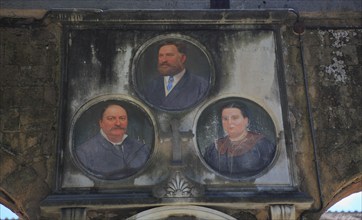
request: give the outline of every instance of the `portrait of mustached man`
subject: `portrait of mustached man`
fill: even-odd
[[[118,179],[127,177],[133,175],[141,169],[147,161],[150,155],[151,148],[143,143],[130,137],[127,135],[128,119],[127,110],[120,105],[112,103],[114,104],[109,104],[103,108],[100,115],[99,124],[100,130],[96,135],[84,143],[76,147],[75,153],[80,163],[88,170],[92,173],[99,175],[106,179]]]

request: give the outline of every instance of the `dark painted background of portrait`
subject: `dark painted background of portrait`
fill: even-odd
[[[251,100],[235,97],[228,98],[222,99],[210,105],[203,111],[198,120],[196,130],[196,136],[197,144],[202,156],[207,147],[217,139],[225,136],[222,125],[221,120],[221,107],[229,103],[238,103],[246,105],[249,111],[249,130],[257,132],[265,135],[272,143],[276,144],[276,133],[274,124],[271,118],[267,112],[260,106],[254,102],[250,101]]]

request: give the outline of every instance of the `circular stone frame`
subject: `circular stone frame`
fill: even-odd
[[[169,112],[177,112],[192,108],[196,106],[206,98],[214,84],[215,74],[214,63],[211,58],[210,54],[204,46],[195,39],[185,35],[177,34],[168,34],[155,37],[142,44],[138,49],[134,57],[132,65],[132,73],[131,82],[137,95],[150,106],[157,109]],[[187,58],[185,64],[186,68],[194,74],[206,79],[209,85],[207,90],[203,97],[191,106],[183,108],[167,109],[150,102],[145,98],[145,89],[150,81],[154,78],[158,76],[157,68],[158,58],[158,44],[166,40],[176,40],[185,42],[187,53]]]
[[[194,139],[197,147],[197,151],[202,162],[208,169],[224,178],[232,180],[249,180],[254,179],[266,173],[273,165],[279,150],[277,143],[278,143],[275,124],[273,120],[265,109],[255,102],[245,98],[233,96],[231,97],[224,97],[212,102],[203,108],[198,115],[196,124],[195,126],[196,134]],[[222,106],[232,102],[241,104],[247,107],[249,114],[249,123],[248,130],[262,134],[274,145],[275,149],[273,156],[270,160],[269,164],[259,171],[248,175],[229,175],[218,171],[214,169],[205,161],[204,156],[206,148],[216,142],[215,140],[225,136],[225,133],[222,126],[220,112]]]
[[[72,161],[79,169],[89,177],[101,180],[118,180],[130,178],[146,168],[155,152],[154,147],[157,133],[155,129],[155,120],[148,109],[144,108],[141,103],[129,97],[121,95],[107,95],[95,98],[87,102],[79,108],[72,119],[69,134],[68,146]],[[129,121],[127,130],[127,134],[134,139],[142,140],[144,143],[148,144],[151,149],[149,157],[147,161],[141,169],[127,176],[120,178],[106,178],[102,174],[93,172],[83,165],[79,160],[75,152],[75,148],[89,139],[99,132],[99,127],[98,123],[100,116],[101,109],[110,103],[120,104],[126,109]],[[141,129],[144,134],[138,134]]]

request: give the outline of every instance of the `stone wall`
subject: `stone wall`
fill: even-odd
[[[354,29],[334,28],[333,27],[326,29],[312,29],[307,31],[304,37],[305,47],[306,70],[308,73],[309,93],[311,97],[311,108],[314,126],[320,176],[320,183],[322,187],[322,196],[323,206],[331,206],[330,202],[333,197],[344,190],[350,190],[350,193],[361,190],[361,185],[359,189],[353,186],[353,182],[358,182],[361,184],[361,178],[362,162],[361,157],[362,129],[360,125],[362,120],[360,113],[362,109],[361,101],[362,88],[361,84],[362,80],[362,29]],[[348,186],[352,189],[343,189]]]
[[[54,186],[54,175],[56,167],[56,149],[58,126],[57,128],[58,112],[59,108],[60,44],[59,40],[60,36],[59,28],[56,24],[44,25],[31,24],[15,27],[0,27],[0,46],[0,67],[1,71],[0,82],[0,120],[0,165],[1,169],[0,178],[0,188],[3,193],[9,195],[15,203],[16,208],[14,211],[20,212],[31,219],[35,219],[39,216],[40,210],[39,204],[51,191]],[[8,201],[0,201],[11,206],[12,200]]]
[[[293,150],[296,156],[298,188],[313,197],[315,202],[310,210],[302,215],[314,220],[333,204],[335,197],[354,182],[361,183],[361,150],[362,118],[360,114],[362,106],[362,78],[362,31],[361,26],[346,27],[342,21],[319,27],[319,20],[307,20],[306,33],[300,37],[292,34],[289,25],[282,32],[286,88],[289,115],[288,119],[292,132]],[[56,171],[59,112],[61,104],[61,55],[62,51],[61,36],[61,27],[55,22],[41,22],[18,19],[2,19],[0,31],[0,99],[0,187],[1,193],[0,202],[4,203],[26,218],[33,219],[40,219],[40,202],[55,190],[55,175]],[[361,18],[350,17],[350,24],[358,24]],[[314,153],[317,153],[317,164],[314,159]],[[306,96],[305,82],[308,83]],[[322,196],[320,203],[319,192]],[[310,129],[311,123],[314,129]]]
[[[296,150],[299,166],[304,168],[300,170],[298,177],[303,188],[308,185],[311,194],[315,195],[314,214],[306,213],[312,220],[316,218],[340,199],[350,194],[361,190],[361,171],[362,165],[360,148],[362,143],[361,128],[361,115],[357,112],[361,112],[361,92],[362,63],[361,48],[362,30],[358,28],[345,28],[340,26],[318,27],[316,23],[307,20],[310,26],[300,38],[287,36],[285,38],[288,50],[285,54],[287,90],[290,110],[290,120],[293,132],[294,141],[299,142],[299,146]],[[318,173],[321,190],[322,200],[317,199],[318,180],[311,173]],[[317,155],[317,164],[312,159],[314,153],[312,149],[313,144]],[[304,111],[310,107],[310,114]],[[307,87],[308,97],[305,93],[306,83]],[[310,131],[309,126],[313,126],[314,131]],[[304,68],[301,62],[304,58]],[[308,108],[308,98],[310,103]]]

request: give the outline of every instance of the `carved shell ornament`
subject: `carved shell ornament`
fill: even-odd
[[[179,171],[177,171],[175,176],[172,178],[170,180],[167,186],[166,191],[167,192],[166,195],[168,197],[190,197],[191,195],[191,187],[186,179],[182,178],[179,173]]]
[[[158,197],[159,198],[185,198],[198,197],[203,195],[204,190],[202,186],[196,183],[194,183],[184,176],[182,172],[178,170],[175,171],[171,173],[173,174],[162,184],[157,186],[153,189],[154,196]]]

